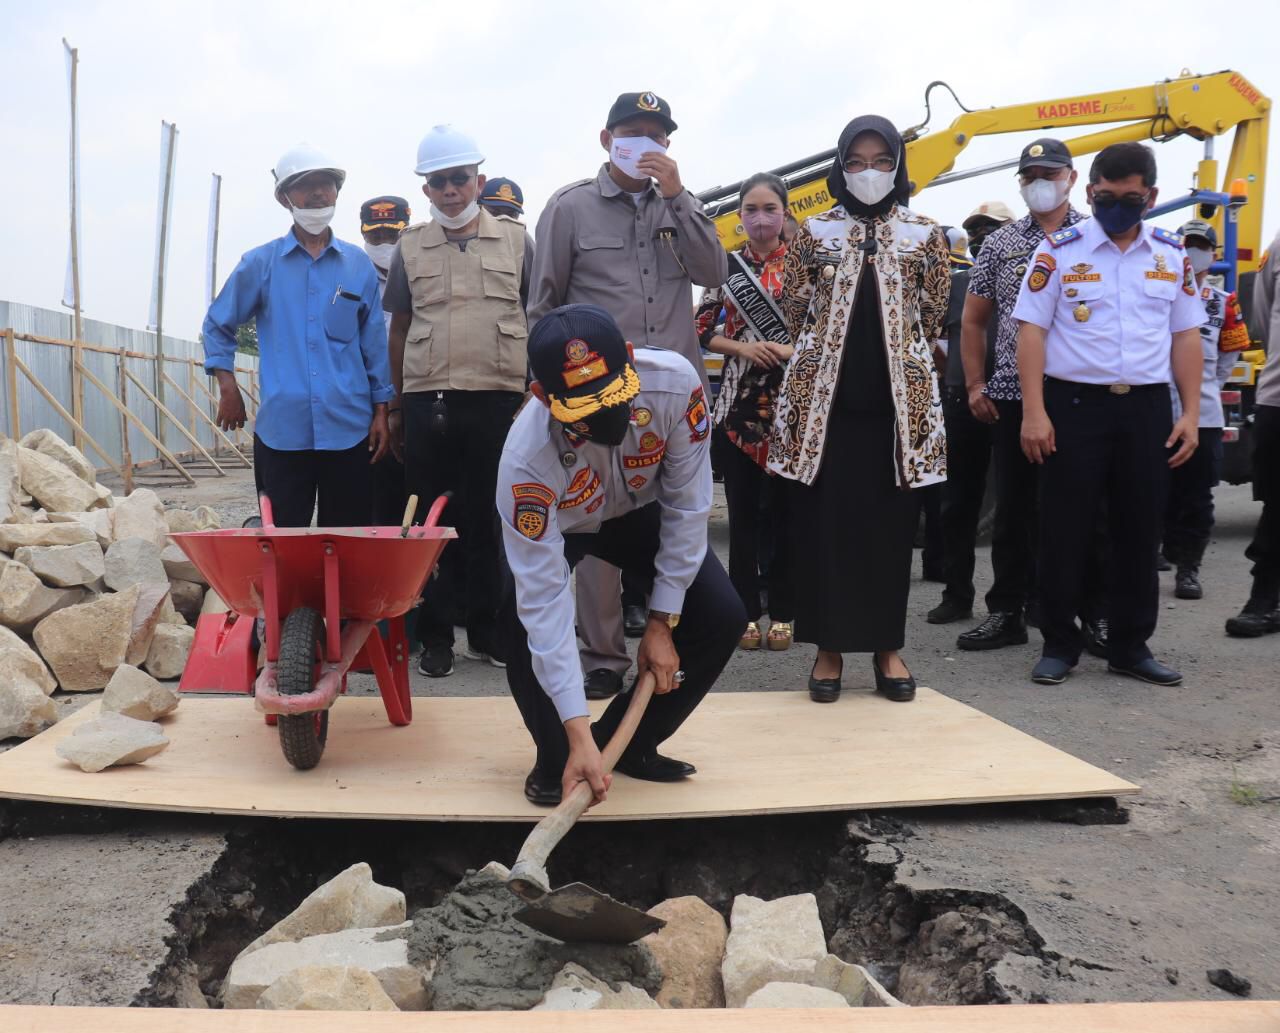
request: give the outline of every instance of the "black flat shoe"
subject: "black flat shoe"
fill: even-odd
[[[962,604],[944,596],[940,604],[928,612],[926,619],[929,624],[945,624],[964,619],[972,618],[972,606]]]
[[[811,701],[818,703],[833,703],[838,700],[841,692],[841,675],[835,678],[823,679],[816,678],[811,671],[808,681],[808,688]]]
[[[615,771],[636,779],[657,782],[672,782],[679,781],[696,773],[696,767],[692,764],[653,753],[646,757],[630,758],[624,755],[615,766]]]
[[[914,699],[916,692],[916,683],[914,677],[909,675],[905,678],[889,677],[883,674],[880,669],[877,658],[873,654],[872,661],[876,685],[876,691],[894,702],[908,702]]]
[[[529,802],[538,806],[557,806],[562,800],[562,787],[560,781],[544,774],[536,765],[527,776],[524,785],[524,795]]]
[[[1026,644],[1028,640],[1025,621],[1021,613],[996,611],[991,613],[976,627],[959,635],[957,639],[957,648],[967,651],[978,651],[999,649],[1007,646]]]
[[[584,689],[587,700],[595,700],[609,698],[621,691],[623,684],[623,674],[607,668],[600,668],[587,672],[584,678]]]
[[[1126,676],[1152,684],[1166,687],[1179,685],[1182,681],[1181,673],[1162,664],[1153,658],[1146,658],[1132,665],[1118,665],[1110,662],[1108,669],[1111,673]]]
[[[1239,614],[1228,619],[1225,626],[1226,633],[1233,637],[1251,638],[1280,632],[1280,608],[1274,607],[1267,603],[1250,600]]]
[[[629,638],[638,638],[643,636],[647,621],[647,609],[639,605],[628,605],[623,608],[624,635]]]

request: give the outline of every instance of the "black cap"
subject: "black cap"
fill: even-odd
[[[605,127],[611,131],[615,126],[632,118],[643,116],[651,117],[662,123],[668,133],[675,131],[678,127],[671,117],[670,105],[663,99],[651,91],[638,93],[622,93],[610,108]]]
[[[383,228],[394,229],[402,232],[409,223],[411,212],[408,201],[402,197],[391,195],[384,195],[364,202],[360,209],[361,232],[366,233]]]
[[[1018,168],[1019,173],[1029,167],[1041,167],[1054,168],[1073,167],[1073,160],[1070,152],[1063,142],[1054,138],[1040,138],[1027,145],[1021,153]]]
[[[478,200],[480,204],[517,215],[523,214],[523,195],[521,189],[513,180],[499,177],[487,180]]]
[[[547,395],[553,417],[562,423],[573,423],[608,407],[631,401],[640,390],[639,378],[631,363],[626,341],[614,320],[604,309],[594,305],[572,304],[554,309],[536,323],[528,338],[528,355],[530,370]]]

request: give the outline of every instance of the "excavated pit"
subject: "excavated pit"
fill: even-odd
[[[576,829],[554,854],[549,868],[553,886],[580,880],[643,910],[669,897],[698,895],[727,918],[736,894],[768,898],[814,892],[830,950],[845,960],[864,965],[906,1004],[970,1004],[1052,1000],[1051,984],[1085,963],[1050,951],[1021,908],[1002,895],[958,889],[915,891],[897,881],[897,870],[913,834],[909,824],[888,814],[820,814],[695,821],[589,824]],[[403,889],[410,915],[439,904],[465,874],[492,861],[511,864],[527,830],[513,825],[263,820],[240,824],[228,836],[227,849],[208,875],[191,886],[171,917],[175,932],[167,939],[168,954],[133,1003],[142,1006],[201,1006],[200,996],[214,1008],[229,965],[241,948],[290,912],[312,890],[354,862],[368,861],[376,881]],[[1020,809],[1042,819],[1090,824],[1125,821],[1126,812],[1109,800],[1082,805],[1051,805]],[[1007,959],[1035,974],[1033,993],[1002,984],[996,969]]]

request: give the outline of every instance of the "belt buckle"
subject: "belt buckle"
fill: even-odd
[[[1109,392],[1115,395],[1126,395],[1131,391],[1131,386],[1127,384],[1113,384],[1108,387]]]

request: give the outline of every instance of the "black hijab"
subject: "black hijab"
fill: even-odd
[[[840,135],[832,168],[827,179],[828,189],[832,197],[852,215],[869,218],[887,213],[894,204],[908,205],[911,191],[906,163],[905,150],[901,136],[890,121],[880,116],[864,115],[849,122]],[[894,187],[881,201],[873,205],[866,204],[855,198],[849,190],[844,179],[846,154],[854,139],[863,132],[875,132],[885,140],[889,150],[898,159]]]

